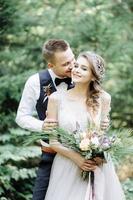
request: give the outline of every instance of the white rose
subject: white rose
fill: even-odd
[[[81,140],[81,141],[79,145],[79,146],[82,151],[85,151],[89,150],[90,140],[88,138]]]
[[[86,138],[87,134],[86,132],[82,132],[81,131],[80,136],[82,139]]]
[[[97,148],[100,144],[98,138],[99,137],[92,137],[91,140],[91,144],[97,146]]]

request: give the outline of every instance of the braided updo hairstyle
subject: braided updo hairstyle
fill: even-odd
[[[82,53],[77,57],[83,57],[87,60],[90,65],[91,69],[94,78],[95,79],[91,81],[88,87],[88,89],[86,103],[88,107],[92,107],[94,112],[97,111],[97,110],[99,106],[99,101],[100,93],[102,89],[101,86],[101,81],[103,77],[105,70],[104,65],[105,67],[105,63],[102,57],[93,52],[87,51]]]

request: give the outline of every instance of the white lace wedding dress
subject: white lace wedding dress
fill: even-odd
[[[46,195],[45,200],[125,200],[124,195],[120,183],[116,174],[111,159],[107,164],[103,164],[103,166],[97,168],[94,173],[94,197],[92,197],[92,192],[91,187],[90,180],[86,180],[84,181],[81,177],[81,171],[77,165],[71,160],[58,154],[56,154],[52,167],[49,185]],[[90,114],[86,111],[86,107],[81,105],[80,101],[76,101],[67,98],[65,93],[60,95],[59,106],[58,114],[59,126],[67,130],[72,131],[76,130],[76,122],[79,123],[82,130],[86,130],[90,119]],[[97,116],[97,121],[100,122],[101,110]]]

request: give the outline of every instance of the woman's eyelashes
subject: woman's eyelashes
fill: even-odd
[[[83,65],[76,64],[75,63],[74,68],[81,68],[81,69],[86,71],[88,68],[87,67]]]
[[[83,71],[87,71],[88,70],[86,66],[81,66],[81,68]]]

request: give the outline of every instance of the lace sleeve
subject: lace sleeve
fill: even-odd
[[[106,93],[108,92],[103,91],[101,97],[101,116],[102,120],[108,118],[109,116],[109,114],[111,110],[111,98],[110,94]]]

